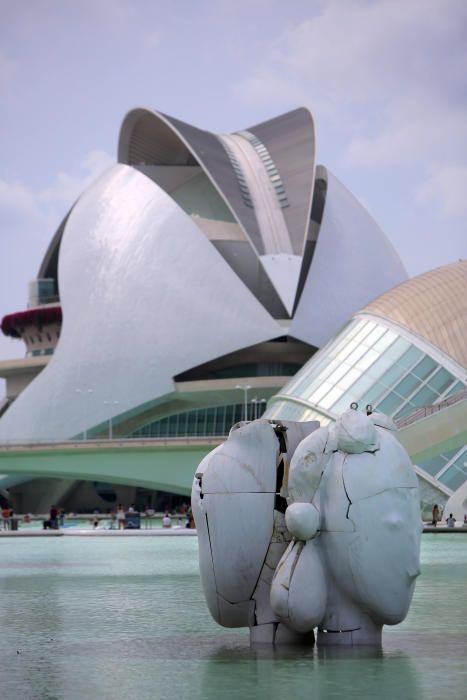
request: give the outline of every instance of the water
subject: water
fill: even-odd
[[[333,698],[434,699],[465,700],[467,696],[467,594],[467,537],[460,535],[425,535],[422,539],[422,571],[408,618],[396,628],[385,628],[382,652],[364,648],[324,651],[293,648],[250,650],[247,630],[226,630],[218,627],[208,615],[199,583],[196,538],[93,538],[1,539],[0,549],[0,697],[33,700],[148,698],[222,700],[226,698]]]

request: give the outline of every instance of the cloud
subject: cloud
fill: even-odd
[[[395,241],[400,231],[399,251],[410,257],[412,247],[420,247],[406,234],[409,229],[421,237],[435,214],[447,220],[437,223],[436,230],[466,213],[467,125],[467,2],[461,0],[332,0],[310,4],[307,17],[291,23],[266,48],[258,65],[232,88],[235,98],[260,107],[289,108],[303,103],[312,110],[318,130],[318,158],[338,173],[353,191],[365,191],[369,209],[387,217],[383,223]],[[420,222],[420,230],[413,227],[414,220]],[[461,239],[457,235],[456,246],[461,247]],[[374,180],[375,171],[381,185]]]
[[[342,155],[347,164],[367,165],[379,161],[392,161],[430,151],[434,145],[442,151],[444,139],[466,138],[467,52],[467,4],[462,0],[410,0],[345,0],[330,0],[319,5],[313,16],[289,26],[269,47],[262,62],[248,76],[233,87],[235,96],[255,104],[267,104],[279,100],[312,104],[318,122],[345,134],[349,146]]]
[[[415,192],[415,200],[422,205],[433,204],[439,209],[442,214],[448,217],[459,217],[467,215],[467,166],[451,164],[446,166],[434,174],[424,182],[420,183]]]
[[[0,217],[4,231],[11,235],[23,237],[27,239],[31,231],[40,232],[50,237],[75,200],[92,182],[104,169],[114,162],[113,158],[104,151],[92,151],[85,156],[80,163],[75,174],[58,173],[49,186],[37,190],[18,182],[10,182],[0,179]]]
[[[376,133],[368,136],[351,138],[343,155],[343,160],[350,165],[373,166],[377,164],[382,165],[406,162],[416,159],[418,163],[429,167],[435,160],[448,160],[457,156],[463,145],[467,148],[467,109],[459,106],[454,106],[431,99],[429,96],[420,95],[415,99],[407,99],[389,106],[380,120],[380,127]]]
[[[77,174],[72,175],[61,172],[56,175],[51,185],[32,194],[33,198],[41,205],[63,206],[69,208],[77,197],[95,180],[97,176],[113,163],[114,159],[104,151],[96,150],[90,152],[84,157],[79,165]]]

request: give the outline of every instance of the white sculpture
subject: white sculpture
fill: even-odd
[[[209,610],[216,621],[226,627],[249,626],[251,642],[285,643],[314,640],[313,629],[318,628],[318,644],[380,644],[383,624],[397,624],[406,617],[419,571],[421,524],[417,479],[409,457],[395,436],[393,422],[381,413],[365,414],[352,409],[344,413],[332,428],[320,428],[318,423],[278,423],[262,420],[234,425],[226,442],[211,452],[200,464],[193,483],[192,506],[198,533],[201,577]]]

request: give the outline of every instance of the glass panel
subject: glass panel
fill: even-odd
[[[410,403],[417,407],[422,406],[431,405],[434,401],[437,398],[438,394],[427,386],[426,386],[419,390],[410,400]]]
[[[361,375],[359,371],[355,369],[351,369],[340,381],[338,385],[341,390],[345,391],[350,388]]]
[[[378,357],[377,353],[367,348],[363,344],[356,347],[350,354],[346,359],[346,364],[352,365],[356,363],[366,353],[374,353],[374,360]]]
[[[447,461],[443,455],[433,458],[417,465],[432,476],[435,476],[447,463]]]
[[[467,462],[467,450],[464,449],[459,455],[453,463],[457,468],[462,469],[467,475],[467,467],[464,466],[465,462]]]
[[[455,394],[463,390],[465,387],[464,383],[460,381],[458,381],[449,391],[446,396],[450,396]]]
[[[426,379],[438,365],[431,357],[425,356],[423,360],[419,363],[411,370],[415,375],[421,379]]]
[[[379,356],[377,352],[373,349],[367,349],[365,355],[356,363],[355,367],[361,371],[365,371],[377,360]]]
[[[419,379],[411,374],[409,374],[400,382],[393,389],[402,396],[408,398],[412,393],[420,383]]]
[[[397,364],[395,364],[385,372],[383,376],[382,375],[379,381],[388,388],[391,388],[400,378],[405,372],[405,369]]]
[[[399,360],[403,355],[410,347],[410,343],[403,338],[399,337],[386,351],[384,355],[392,358],[394,362]]]
[[[374,387],[363,396],[361,398],[362,403],[367,404],[369,403],[374,405],[381,396],[383,394],[387,391],[386,387],[378,383],[374,385]]]
[[[374,344],[373,349],[380,353],[384,352],[392,343],[396,340],[397,336],[394,332],[388,330],[378,341]]]
[[[372,378],[368,374],[364,374],[352,385],[351,389],[347,392],[343,398],[346,403],[345,408],[349,408],[348,407],[347,403],[351,403],[353,401],[360,401],[361,397],[370,389],[374,382]],[[346,410],[341,408],[341,405],[339,401],[339,410]],[[378,390],[378,395],[381,393],[381,389]]]
[[[326,380],[329,384],[334,385],[340,381],[345,375],[349,370],[349,366],[345,363],[340,363],[337,361],[333,361],[338,365],[336,369],[329,376]]]
[[[412,413],[416,408],[408,402],[407,402],[398,413],[396,413],[393,417],[393,419],[397,421],[401,418],[406,416]]]
[[[429,380],[429,386],[436,390],[441,395],[456,378],[444,368],[440,368]]]
[[[371,331],[375,328],[375,323],[368,321],[363,321],[358,325],[360,326],[354,336],[355,341],[359,343],[366,337],[368,336]]]
[[[438,479],[447,486],[454,491],[458,489],[465,481],[467,477],[467,474],[457,469],[456,467],[452,466]]]
[[[377,407],[378,411],[379,411],[388,415],[392,415],[396,409],[400,406],[402,401],[400,397],[395,394],[391,392]]]
[[[412,346],[398,359],[398,363],[402,366],[407,369],[411,367],[417,359],[421,357],[423,353],[419,349],[414,346]]]
[[[343,390],[338,387],[334,387],[319,403],[324,409],[328,409],[343,395]]]
[[[373,346],[376,341],[381,338],[385,332],[385,328],[381,326],[377,326],[368,336],[361,341],[365,345],[369,347]]]
[[[311,403],[318,403],[332,388],[332,384],[328,383],[329,382],[324,382],[312,395],[309,399]]]
[[[355,340],[350,340],[337,354],[336,356],[339,360],[344,361],[353,351],[357,346],[357,344]]]

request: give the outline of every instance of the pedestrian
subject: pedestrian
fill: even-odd
[[[172,524],[171,518],[168,512],[165,512],[165,513],[162,520],[162,527],[165,528],[171,528]]]
[[[447,527],[450,528],[454,528],[455,526],[456,519],[454,518],[452,513],[451,512],[448,518],[446,518]]]
[[[49,519],[43,522],[43,529],[54,529],[59,530],[58,517],[58,510],[56,506],[52,505],[49,512]]]
[[[439,508],[437,504],[434,504],[433,508],[432,509],[432,526],[436,527],[438,522],[440,518],[439,512]]]
[[[2,525],[4,530],[9,530],[10,528],[10,509],[8,506],[4,506],[6,507],[3,507],[1,512],[2,520]]]
[[[118,529],[124,529],[125,523],[125,509],[124,509],[122,504],[118,504],[116,516],[118,525]]]

